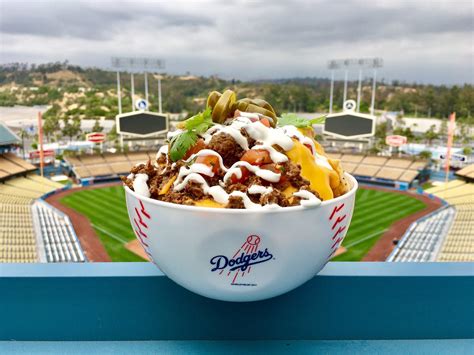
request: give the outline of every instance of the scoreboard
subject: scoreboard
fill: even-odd
[[[169,126],[169,120],[167,115],[144,111],[137,111],[135,112],[127,113],[116,116],[116,125],[117,133],[122,135],[138,137],[147,137],[154,136],[168,132]]]
[[[355,101],[352,106],[352,100],[349,100],[345,106],[344,111],[340,113],[330,114],[326,117],[323,129],[323,134],[329,135],[337,138],[346,139],[355,139],[371,137],[375,135],[375,116],[372,115],[359,113],[354,111]]]

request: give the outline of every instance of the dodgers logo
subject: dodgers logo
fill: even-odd
[[[211,272],[218,272],[222,275],[226,270],[228,278],[233,276],[232,285],[236,285],[257,286],[254,284],[236,284],[237,276],[243,277],[251,271],[252,266],[266,262],[273,259],[273,255],[267,248],[263,249],[259,249],[261,238],[256,235],[250,235],[238,250],[230,257],[223,255],[216,255],[210,259],[211,268]]]

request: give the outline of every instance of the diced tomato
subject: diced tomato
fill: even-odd
[[[265,117],[261,117],[259,122],[266,126],[266,127],[270,127],[271,126],[270,124],[270,120],[269,122],[268,118]]]
[[[196,153],[206,148],[206,145],[203,139],[199,138],[194,145],[190,148],[188,150],[184,156],[183,159],[188,159],[191,155]]]
[[[305,146],[309,149],[312,154],[313,154],[313,150],[311,145],[309,144],[304,144],[304,146]]]
[[[284,183],[287,179],[284,173],[284,170],[282,166],[277,164],[265,164],[260,166],[261,169],[269,170],[275,173],[277,173],[281,174],[280,180],[279,181],[280,183]]]
[[[239,178],[234,174],[231,175],[230,180],[232,184],[241,183],[245,182],[248,179],[249,175],[249,171],[248,169],[244,167],[240,167],[241,173],[241,177]]]
[[[219,158],[216,156],[212,155],[209,155],[205,156],[201,156],[197,157],[195,162],[203,164],[207,166],[211,167],[214,174],[218,173],[218,172],[220,168]]]
[[[242,161],[245,161],[253,165],[257,165],[268,164],[272,162],[269,152],[266,150],[258,150],[252,149],[247,151],[246,151],[242,157],[241,158]]]

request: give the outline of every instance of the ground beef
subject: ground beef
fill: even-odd
[[[164,195],[160,195],[158,198],[159,200],[176,204],[187,205],[194,205],[194,200],[193,200],[183,191],[181,192],[172,192]]]
[[[163,154],[161,154],[157,160],[157,164],[166,164],[168,160],[167,157],[167,155]]]
[[[125,176],[121,176],[120,178],[125,185],[132,190],[133,190],[133,180],[129,179]]]
[[[244,151],[240,146],[233,138],[233,137],[225,133],[218,133],[220,134],[213,135],[211,140],[209,143],[207,148],[213,150],[217,152],[222,156],[225,167],[229,167],[236,162],[239,161],[241,156],[243,155]]]
[[[237,196],[231,196],[229,199],[228,203],[226,206],[226,208],[233,209],[244,209],[245,207],[245,206],[241,197]]]
[[[290,205],[290,203],[289,199],[285,197],[281,191],[277,190],[274,189],[273,191],[267,194],[264,194],[260,196],[259,203],[262,205],[273,204],[277,204],[281,206],[282,207],[286,207]]]
[[[200,200],[204,198],[206,194],[204,192],[202,188],[201,184],[198,183],[194,181],[189,181],[186,186],[185,185],[184,191],[191,199],[196,200]]]
[[[150,176],[155,174],[156,172],[154,167],[150,160],[147,163],[143,164],[139,164],[133,167],[132,166],[131,173],[136,174],[146,174]]]
[[[164,179],[164,176],[162,175],[158,175],[158,174],[153,177],[147,182],[150,190],[150,194],[152,198],[158,198],[158,195],[160,190],[160,186],[162,183]]]
[[[301,167],[297,164],[295,164],[289,161],[286,162],[282,164],[281,165],[282,169],[282,173],[283,173],[287,181],[293,186],[298,189],[303,186],[308,185],[310,184],[308,180],[304,179],[300,174],[301,174]]]
[[[230,194],[231,192],[236,191],[246,192],[248,188],[248,186],[241,183],[237,183],[235,184],[230,184],[225,188],[226,192]]]

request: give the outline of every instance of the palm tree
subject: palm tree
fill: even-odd
[[[24,141],[26,137],[27,139],[29,136],[28,131],[23,128],[21,128],[19,132],[19,134],[22,140],[22,147],[23,159],[26,159],[25,145]]]

